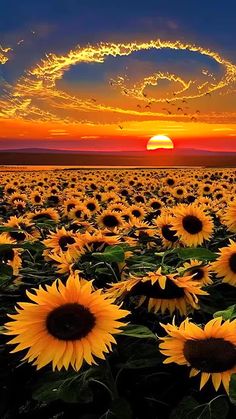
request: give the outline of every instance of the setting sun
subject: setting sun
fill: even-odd
[[[159,148],[172,149],[174,148],[174,145],[172,141],[168,136],[162,135],[156,135],[152,137],[151,137],[147,143],[147,150],[154,150]]]

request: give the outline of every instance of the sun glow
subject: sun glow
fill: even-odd
[[[151,137],[147,143],[147,150],[153,150],[161,148],[169,149],[173,149],[174,147],[174,145],[172,141],[168,136],[162,135],[156,135],[152,137]]]

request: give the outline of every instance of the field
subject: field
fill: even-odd
[[[236,169],[183,168],[179,169],[90,169],[0,172],[0,283],[1,313],[0,374],[0,417],[4,419],[46,419],[69,418],[94,419],[166,419],[228,419],[236,416]]]

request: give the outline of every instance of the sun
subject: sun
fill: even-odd
[[[172,141],[168,136],[164,135],[155,135],[148,140],[147,145],[147,150],[153,150],[161,148],[169,149],[173,149],[174,147],[174,145]]]

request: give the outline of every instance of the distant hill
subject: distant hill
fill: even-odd
[[[0,151],[0,164],[19,165],[38,165],[86,166],[148,166],[223,166],[236,167],[236,153],[200,150],[187,148],[183,149],[178,148],[172,149],[161,149],[149,151],[95,151],[59,150],[39,148],[22,148],[24,149],[5,150]]]

